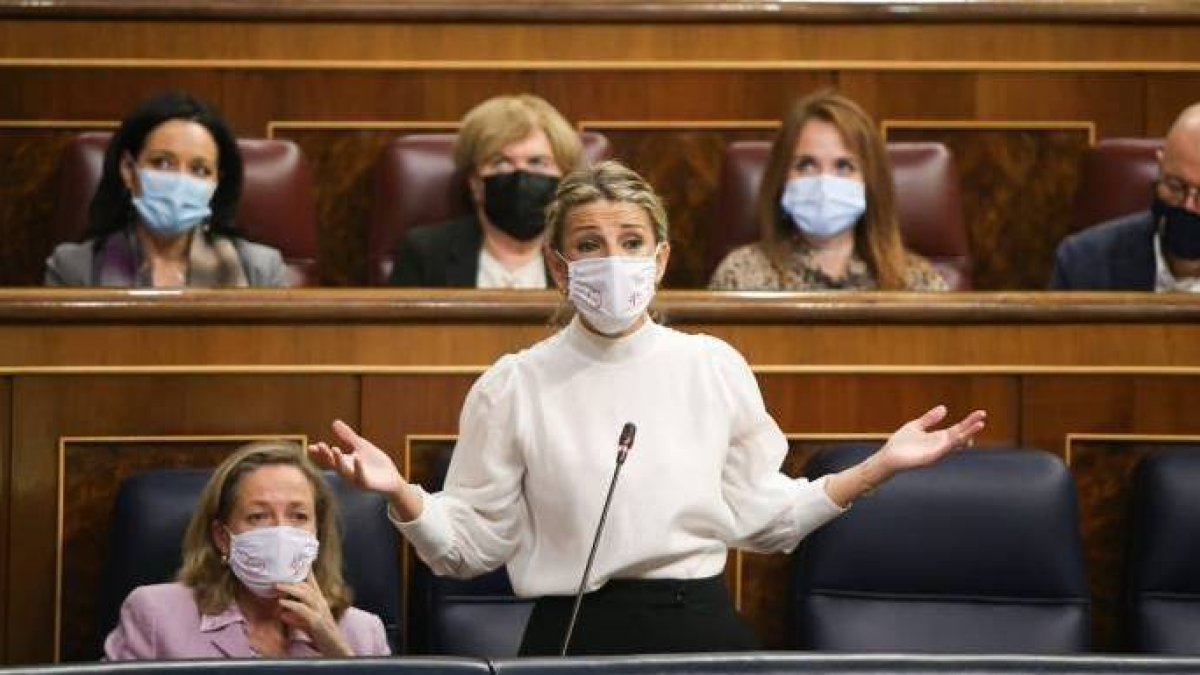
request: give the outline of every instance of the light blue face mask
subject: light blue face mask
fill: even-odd
[[[835,176],[819,175],[789,180],[781,197],[780,206],[802,233],[817,238],[829,238],[842,233],[854,226],[866,211],[866,195],[864,182]]]
[[[132,202],[142,221],[150,231],[159,236],[170,239],[187,233],[211,217],[210,203],[217,186],[215,182],[202,180],[186,174],[172,171],[162,171],[139,168],[137,172],[142,195],[133,197]]]

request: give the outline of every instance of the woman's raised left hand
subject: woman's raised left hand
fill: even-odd
[[[974,437],[984,428],[986,421],[986,412],[982,410],[973,411],[957,423],[942,429],[933,428],[944,420],[948,412],[946,406],[938,405],[921,416],[901,426],[888,440],[878,453],[878,459],[884,471],[889,475],[910,469],[931,465],[955,449],[968,447],[973,444]]]

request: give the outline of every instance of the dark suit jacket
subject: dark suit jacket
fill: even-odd
[[[483,228],[473,212],[442,224],[417,226],[407,232],[396,253],[388,284],[395,286],[420,287],[444,287],[475,288],[477,283],[479,256],[483,245]],[[552,282],[547,271],[548,285],[552,286]]]
[[[1155,287],[1156,264],[1153,243],[1155,229],[1151,214],[1147,211],[1126,216],[1085,229],[1065,239],[1058,247],[1053,275],[1050,284],[1051,290],[1138,291],[1153,291]]]

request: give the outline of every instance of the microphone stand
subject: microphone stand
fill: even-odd
[[[561,650],[560,656],[566,656],[570,644],[580,608],[582,599],[590,574],[600,539],[621,469],[625,461],[632,442],[632,432],[627,434],[623,431],[613,475],[603,507],[593,542],[577,592]]]

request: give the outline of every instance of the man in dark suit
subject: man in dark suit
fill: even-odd
[[[507,288],[548,288],[549,278],[542,255],[544,222],[543,211],[552,199],[560,177],[579,166],[583,150],[576,130],[545,100],[530,95],[492,97],[466,114],[454,147],[456,171],[466,177],[471,211],[446,223],[411,228],[398,249],[389,283],[400,286]]]
[[[1056,290],[1085,290],[1200,291],[1200,103],[1184,110],[1173,124],[1158,155],[1159,177],[1154,183],[1152,208],[1147,212],[1133,214],[1097,225],[1070,236],[1059,245],[1050,287]]]

